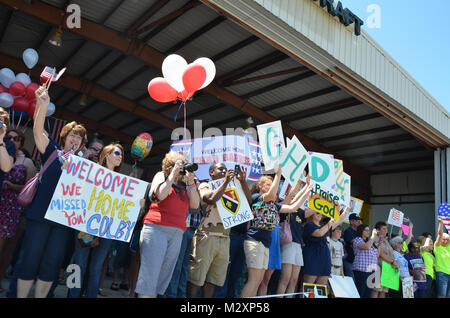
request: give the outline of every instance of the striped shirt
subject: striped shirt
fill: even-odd
[[[353,242],[353,249],[355,256],[352,269],[356,271],[367,272],[371,272],[376,271],[377,267],[378,256],[378,252],[377,248],[373,245],[368,250],[364,249],[360,249],[358,246],[362,243],[366,242],[360,237],[356,237]]]

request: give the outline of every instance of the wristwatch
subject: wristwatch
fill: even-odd
[[[0,145],[1,148],[3,146],[6,147],[4,142],[1,142]]]

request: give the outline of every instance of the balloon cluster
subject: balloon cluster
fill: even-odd
[[[0,107],[7,108],[12,107],[14,111],[19,112],[21,116],[26,114],[33,119],[36,108],[36,104],[35,91],[39,88],[39,84],[33,83],[28,75],[24,73],[20,73],[16,75],[14,73],[10,68],[2,68],[0,71]],[[28,48],[23,53],[23,60],[29,70],[30,70],[37,64],[39,57],[37,52],[33,48]],[[46,116],[51,116],[55,111],[55,104],[50,103],[47,110]]]
[[[151,80],[148,85],[148,91],[150,96],[156,101],[164,103],[180,100],[185,101],[193,96],[196,91],[205,87],[211,83],[215,76],[216,70],[214,63],[208,58],[202,57],[197,59],[189,65],[184,58],[176,54],[171,54],[164,59],[162,66],[162,72],[164,77],[157,77]]]

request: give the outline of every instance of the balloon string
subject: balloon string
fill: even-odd
[[[13,116],[12,114],[12,120],[11,127],[14,128],[15,117],[15,113],[14,108],[12,112]]]
[[[186,103],[185,101],[183,102],[184,106],[184,138],[186,141]]]
[[[177,120],[177,117],[180,110],[182,106],[185,102],[186,101],[182,101],[180,104],[178,109],[174,117],[174,122],[178,121]]]
[[[21,120],[22,118],[22,114],[23,114],[21,111],[18,123],[16,127],[18,129],[19,129]]]
[[[47,124],[48,132],[49,134],[51,130],[50,127],[49,120],[47,117]]]

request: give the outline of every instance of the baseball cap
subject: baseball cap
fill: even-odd
[[[349,220],[361,220],[363,219],[359,217],[356,213],[352,213],[351,215],[350,213]]]

